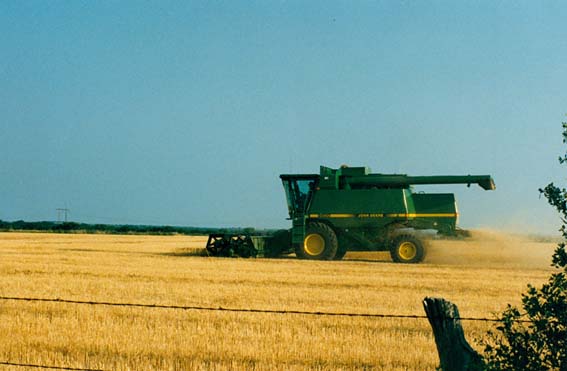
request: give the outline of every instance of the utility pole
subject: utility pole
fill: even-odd
[[[64,222],[66,223],[68,220],[68,213],[70,213],[70,210],[67,208],[58,208],[56,209],[57,213],[57,221],[60,222],[61,222],[61,215],[63,212],[64,216]]]

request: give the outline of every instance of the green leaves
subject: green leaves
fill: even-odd
[[[558,212],[563,224],[559,230],[562,234],[564,241],[558,244],[552,258],[552,266],[558,269],[540,289],[528,284],[527,292],[522,295],[522,312],[518,309],[509,305],[500,318],[501,322],[494,331],[490,331],[483,341],[486,370],[493,370],[560,371],[567,370],[567,253],[566,249],[567,235],[567,192],[565,188],[560,188],[551,183],[539,191]],[[567,123],[562,123],[563,131],[563,143],[567,143]],[[567,153],[558,159],[561,164],[567,163]]]

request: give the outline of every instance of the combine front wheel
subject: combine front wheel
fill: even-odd
[[[337,237],[334,231],[327,225],[323,223],[319,223],[315,222],[308,225],[305,238],[303,244],[296,246],[295,250],[297,257],[304,259],[319,260],[332,260],[337,253],[338,245]]]
[[[405,263],[419,263],[424,259],[425,255],[425,250],[423,244],[419,239],[414,236],[410,235],[400,235],[394,239],[391,248],[390,253],[392,258],[394,262]]]

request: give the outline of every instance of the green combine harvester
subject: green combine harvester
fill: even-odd
[[[457,226],[458,214],[455,197],[453,193],[414,193],[412,185],[453,184],[477,184],[485,190],[495,190],[494,180],[488,175],[442,176],[411,176],[400,174],[373,174],[368,167],[351,167],[343,166],[336,170],[321,165],[319,174],[284,174],[280,175],[286,195],[288,209],[292,226],[291,230],[280,230],[268,236],[260,236],[237,234],[211,234],[206,245],[207,251],[214,256],[273,257],[294,252],[298,258],[318,260],[340,260],[349,251],[389,251],[394,262],[418,263],[425,257],[424,231],[430,231],[445,236],[457,236],[460,232]]]

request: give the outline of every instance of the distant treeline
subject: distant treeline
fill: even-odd
[[[92,224],[72,222],[56,222],[48,221],[28,222],[21,220],[10,222],[0,220],[0,231],[39,231],[61,233],[96,233],[119,234],[143,234],[166,235],[182,234],[185,235],[207,235],[213,233],[225,233],[264,234],[269,232],[269,230],[257,230],[251,227],[243,228],[223,228],[164,226],[142,225],[130,225],[126,224],[122,225],[108,224]]]

